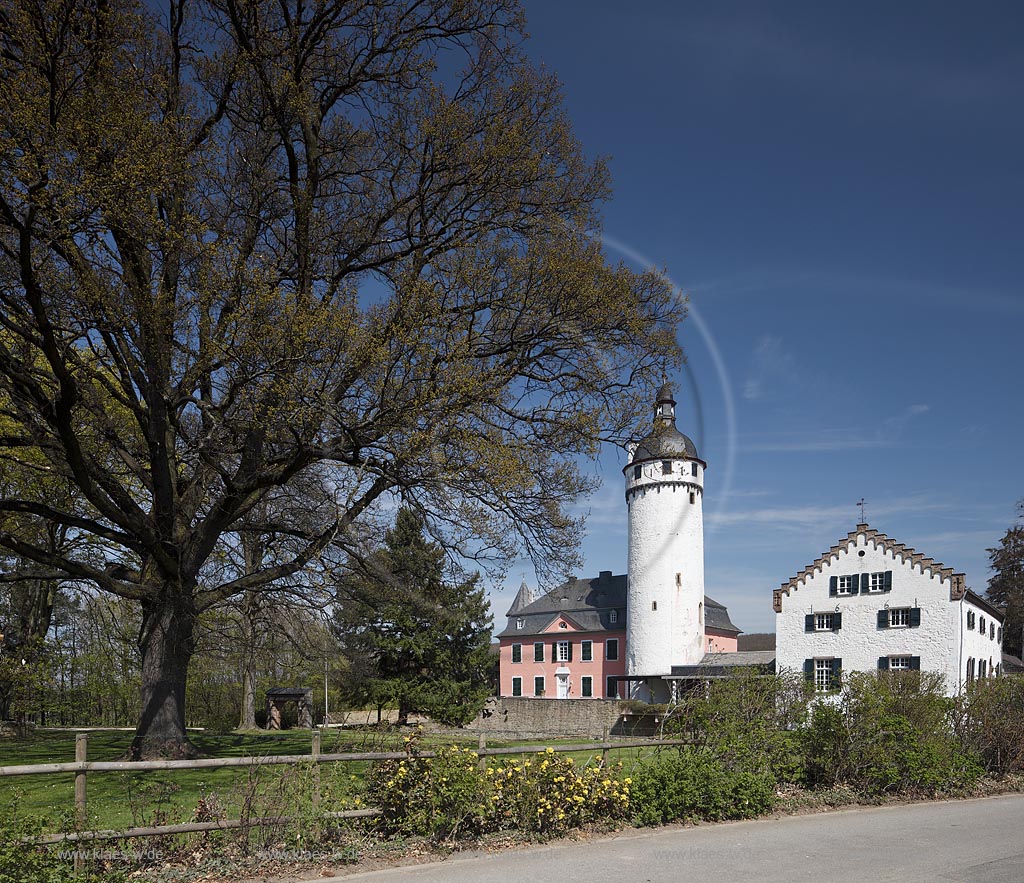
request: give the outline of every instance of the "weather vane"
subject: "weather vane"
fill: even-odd
[[[860,510],[860,523],[866,523],[865,516],[865,501],[863,497],[858,503]]]

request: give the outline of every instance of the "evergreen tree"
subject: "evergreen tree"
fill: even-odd
[[[988,549],[993,575],[990,579],[986,595],[988,600],[1006,610],[1003,632],[1003,650],[1020,657],[1022,652],[1024,621],[1024,525],[1018,524],[1008,529],[997,547]]]
[[[424,713],[439,722],[452,725],[465,724],[477,714],[491,691],[489,642],[492,621],[478,573],[463,581],[446,579],[444,549],[425,537],[423,521],[409,508],[400,509],[394,527],[386,533],[384,547],[369,559],[367,573],[344,584],[338,623],[349,658],[363,662],[349,687],[349,698],[359,702],[399,708],[399,721],[406,724],[410,713]]]

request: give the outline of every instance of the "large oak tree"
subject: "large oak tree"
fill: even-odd
[[[577,460],[630,435],[642,396],[677,353],[674,331],[681,311],[660,277],[608,265],[597,241],[606,170],[584,158],[562,108],[557,81],[523,60],[521,12],[511,0],[175,0],[161,4],[119,0],[0,0],[0,449],[41,451],[49,468],[76,491],[63,499],[4,492],[0,544],[14,555],[139,604],[142,692],[135,754],[188,752],[184,723],[185,684],[199,613],[245,593],[271,591],[316,560],[329,543],[344,548],[382,497],[393,494],[429,516],[430,532],[457,554],[500,562],[525,549],[543,567],[574,548],[578,526],[564,508],[590,485]],[[323,487],[301,525],[260,518],[262,501],[300,478]],[[241,531],[290,537],[290,556],[231,572],[224,547],[239,548]],[[36,541],[40,525],[55,525],[73,540],[66,554]]]

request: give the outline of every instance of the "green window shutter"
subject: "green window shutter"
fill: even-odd
[[[889,624],[889,619],[888,610],[883,608],[878,611],[877,616],[877,627],[880,629],[888,628]]]
[[[544,662],[544,644],[540,642],[534,644],[534,662]]]
[[[805,614],[805,632],[813,632],[815,629],[815,618],[814,614]]]
[[[550,662],[554,663],[558,662],[557,641],[553,641],[551,645],[551,653]]]
[[[910,609],[909,622],[910,627],[919,627],[921,623],[921,610],[918,606]]]
[[[860,586],[861,592],[868,592],[870,587],[870,576],[867,572],[860,575]]]
[[[857,594],[860,589],[860,579],[856,573],[851,576],[851,594]]]
[[[814,676],[814,659],[806,659],[804,663],[804,674],[807,681],[813,682]]]
[[[832,671],[832,689],[838,689],[841,685],[842,658],[834,658],[831,665]]]
[[[832,623],[832,631],[839,631],[842,626],[842,614],[838,612],[833,614]]]
[[[884,574],[884,591],[891,591],[892,587],[892,571],[886,571]]]
[[[570,640],[568,644],[568,649],[567,662],[572,662],[573,658],[573,645]]]
[[[889,658],[886,656],[882,656],[878,658],[878,669],[881,671],[887,671],[889,668]]]
[[[919,656],[911,656],[910,666],[911,670],[920,670],[921,664],[921,660]]]
[[[829,580],[829,592],[830,596],[836,596],[838,591],[837,582],[837,576],[831,576]]]

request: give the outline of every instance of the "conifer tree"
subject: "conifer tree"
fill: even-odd
[[[1024,641],[1024,548],[1024,523],[1008,528],[997,547],[988,549],[991,570],[995,571],[990,579],[986,594],[987,600],[1007,610],[1003,628],[1003,648],[1005,652],[1021,657]]]
[[[361,679],[349,685],[350,698],[365,703],[398,708],[400,723],[407,723],[410,713],[426,714],[438,722],[453,725],[464,724],[475,716],[490,693],[490,633],[492,621],[478,574],[465,579],[446,579],[444,548],[426,539],[422,522],[411,508],[400,509],[394,527],[386,533],[384,545],[368,563],[367,574],[343,584],[338,621],[347,657],[363,661]]]

